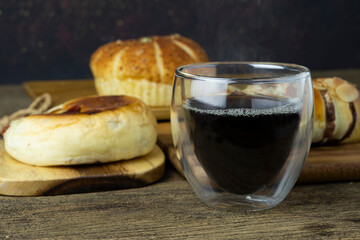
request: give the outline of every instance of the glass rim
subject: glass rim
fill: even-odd
[[[269,83],[290,82],[311,74],[308,68],[304,66],[296,64],[289,63],[271,62],[264,62],[248,61],[250,62],[242,61],[217,61],[215,62],[208,62],[196,63],[185,65],[178,67],[175,71],[175,76],[180,78],[184,78],[193,80],[206,81],[222,82],[233,83],[259,83]],[[244,65],[257,66],[264,69],[284,70],[287,68],[293,69],[297,71],[290,75],[263,77],[258,77],[254,76],[253,78],[245,77],[247,78],[235,77],[219,77],[199,75],[184,72],[184,70],[191,68],[201,67],[205,68],[214,67],[218,65]]]

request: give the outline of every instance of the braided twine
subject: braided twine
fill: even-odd
[[[2,134],[3,129],[9,125],[11,121],[30,115],[43,113],[48,110],[51,105],[51,98],[50,94],[46,93],[44,93],[36,98],[29,106],[29,107],[25,109],[21,109],[8,116],[3,116],[0,120],[0,126],[1,136]]]

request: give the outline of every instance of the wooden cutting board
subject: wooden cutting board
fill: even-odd
[[[94,80],[90,79],[81,79],[79,80],[63,80],[41,81],[30,81],[23,84],[26,91],[29,96],[33,99],[45,93],[49,93],[52,98],[52,106],[58,105],[64,102],[75,98],[97,94],[95,89]],[[170,111],[169,107],[150,107],[154,114],[158,120],[169,120],[170,116]]]
[[[360,180],[360,143],[355,144],[350,144],[337,146],[319,147],[313,147],[311,148],[303,169],[297,183],[313,183],[326,182],[347,181]],[[158,123],[158,144],[164,151],[170,161],[177,170],[183,175],[178,157],[172,143],[170,123]]]
[[[15,160],[4,151],[3,140],[0,140],[0,194],[5,195],[22,196],[52,195],[85,192],[102,191],[106,190],[121,189],[145,186],[158,180],[163,176],[165,167],[165,156],[161,149],[157,146],[148,155],[130,160],[104,164],[55,167],[40,167],[28,165]]]

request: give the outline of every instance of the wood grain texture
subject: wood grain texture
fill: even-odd
[[[321,147],[313,147],[311,148],[303,169],[297,182],[304,183],[316,183],[323,182],[346,181],[360,180],[360,143],[352,144],[333,146]],[[183,175],[178,157],[175,153],[176,151],[173,145],[171,134],[170,122],[158,123],[158,143],[167,155],[170,161],[179,172]]]
[[[15,160],[5,152],[3,145],[3,140],[0,140],[0,194],[4,195],[23,196],[50,195],[84,192],[99,191],[114,189],[121,189],[144,186],[152,183],[158,180],[163,176],[164,172],[165,157],[161,149],[157,146],[147,155],[130,160],[104,164],[87,165],[56,167],[42,167],[27,165]]]
[[[354,144],[347,144],[335,146],[311,147],[309,154],[302,172],[298,180],[299,182],[308,183],[314,183],[336,181],[351,181],[360,180],[360,143]]]
[[[34,81],[24,82],[24,87],[29,96],[33,99],[45,93],[49,93],[52,98],[52,105],[55,106],[60,104],[66,101],[80,97],[92,95],[97,95],[95,88],[94,81],[91,79],[83,79],[81,80],[63,80],[41,81]],[[151,107],[152,111],[158,120],[169,120],[170,116],[170,111],[169,107]]]
[[[272,209],[260,212],[248,213],[223,211],[207,207],[195,195],[185,180],[172,177],[177,174],[167,168],[167,175],[162,181],[143,188],[93,193],[64,195],[49,197],[44,196],[27,198],[0,197],[1,204],[0,219],[0,237],[14,239],[250,239],[359,239],[360,233],[360,183],[345,183],[296,185],[286,199],[279,205]]]
[[[93,81],[88,79],[80,79],[78,80],[64,80],[42,81],[34,81],[26,82],[23,84],[26,91],[32,99],[33,99],[42,94],[47,92],[51,95],[53,104],[55,106],[74,98],[92,95],[97,95]]]

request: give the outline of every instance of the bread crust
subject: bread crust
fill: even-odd
[[[32,115],[11,122],[10,127],[4,132],[4,145],[6,150],[11,156],[20,161],[31,165],[44,166],[102,163],[124,160],[147,154],[153,149],[157,137],[155,117],[145,104],[137,98],[126,96],[94,96],[72,100],[51,109],[46,114]]]
[[[360,97],[358,97],[353,103],[354,111],[355,113],[354,126],[352,131],[348,137],[343,139],[343,143],[350,143],[359,142],[360,140]]]
[[[313,131],[312,140],[314,142],[318,142],[322,141],[324,134],[326,126],[326,109],[325,105],[324,100],[320,92],[320,90],[315,87],[313,87],[314,95],[314,106],[314,125],[313,129],[316,129],[316,131]]]
[[[177,34],[165,36],[153,36],[127,40],[122,41],[120,40],[106,44],[98,48],[93,54],[90,60],[90,68],[94,76],[96,89],[99,95],[123,94],[135,96],[144,100],[147,105],[154,106],[170,106],[171,85],[173,81],[175,69],[180,66],[193,63],[209,61],[207,54],[201,46],[192,40]],[[164,98],[164,102],[155,99],[153,103],[150,99],[158,98],[157,96]],[[153,96],[146,98],[152,92],[157,93]],[[145,90],[145,92],[138,90],[139,86]],[[158,86],[163,86],[159,89],[158,90]],[[146,89],[150,87],[147,93]],[[133,89],[134,85],[137,88]]]

